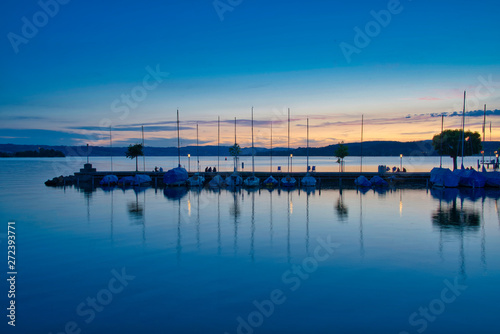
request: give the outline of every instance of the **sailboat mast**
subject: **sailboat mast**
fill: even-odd
[[[235,144],[234,144],[235,146],[235,151],[236,149],[236,143],[237,145],[236,138],[236,118],[235,116],[234,122],[234,126],[235,142],[234,140]],[[237,171],[237,152],[235,152],[234,163],[234,170]]]
[[[196,142],[197,146],[196,145],[197,157],[197,171],[200,172],[199,156],[198,137],[198,122],[196,125],[196,130],[197,138]]]
[[[178,151],[178,165],[179,169],[181,167],[180,158],[180,138],[179,121],[179,112],[177,108],[177,127]]]
[[[145,150],[144,147],[144,128],[145,127],[141,126],[142,134],[142,144],[143,150]],[[145,154],[143,154],[143,170],[145,173]]]
[[[442,163],[443,145],[443,139],[444,121],[444,114],[442,114],[441,130],[440,143],[440,168],[442,168]]]
[[[220,171],[220,116],[218,116],[218,151],[217,149],[218,154],[218,158],[217,171]]]
[[[113,170],[113,158],[112,141],[112,130],[111,125],[109,130],[110,132],[110,153],[111,169],[111,173]]]
[[[253,129],[254,121],[253,110],[253,106],[252,109],[252,117],[251,121],[252,131],[252,173],[253,175],[255,171],[254,168],[254,134]]]
[[[272,156],[273,151],[272,153],[273,146],[272,129],[272,120],[270,125],[271,129],[271,138],[270,142],[271,146],[270,155],[270,173],[272,173],[272,160],[273,154]]]
[[[485,150],[484,144],[486,141],[485,133],[486,115],[486,104],[484,104],[484,108],[483,125],[483,129],[482,127],[483,133],[483,142],[482,155],[483,161],[482,159],[483,168],[484,170],[485,157],[484,159],[485,155],[484,148]]]
[[[307,118],[307,151],[306,149],[307,157],[307,163],[306,172],[309,172],[309,118]]]
[[[287,148],[288,168],[288,173],[290,173],[290,155],[289,157],[290,151],[290,108],[288,108],[288,141]]]
[[[466,95],[466,91],[464,91],[463,111],[462,124],[462,149],[461,156],[462,154],[461,163],[461,168],[464,169],[463,161],[464,159],[464,155],[465,137],[465,111]]]
[[[360,151],[360,172],[362,172],[363,162],[363,139],[364,115],[362,115],[361,124],[361,134]]]

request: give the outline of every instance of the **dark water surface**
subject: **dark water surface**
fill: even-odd
[[[355,190],[326,189],[312,191],[254,191],[167,190],[150,188],[85,191],[74,187],[46,188],[42,182],[54,176],[51,159],[0,159],[0,227],[0,246],[2,250],[2,332],[33,333],[192,333],[498,333],[498,301],[500,297],[500,249],[499,192],[490,190],[444,191],[417,189],[360,192]],[[16,328],[7,325],[7,225],[8,220],[16,222]]]

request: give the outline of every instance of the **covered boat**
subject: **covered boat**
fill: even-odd
[[[240,186],[242,185],[243,181],[242,177],[237,173],[236,168],[235,168],[234,172],[226,178],[225,182],[227,186],[232,187]]]
[[[203,186],[205,179],[200,173],[195,173],[192,177],[188,178],[187,183],[190,186],[194,186],[192,187],[199,186]]]
[[[134,178],[134,184],[135,186],[148,185],[152,180],[150,176],[148,175],[141,174],[137,174]]]
[[[100,185],[108,185],[106,186],[117,184],[119,180],[117,176],[115,175],[105,175],[101,181],[100,180]]]
[[[174,168],[167,171],[164,176],[164,181],[165,185],[170,186],[177,186],[184,185],[188,179],[188,174],[185,168],[183,168],[179,166],[179,167]]]
[[[278,185],[278,181],[271,175],[264,181],[264,185],[267,187],[274,187]]]
[[[124,186],[130,186],[134,185],[135,181],[135,177],[133,176],[127,176],[118,180],[118,184]]]
[[[461,186],[477,188],[482,188],[485,186],[486,182],[486,178],[483,174],[472,169],[458,169],[452,172],[454,174],[459,177],[459,185]]]
[[[388,182],[381,178],[380,176],[376,175],[370,179],[370,182],[373,186],[384,187],[388,186]]]
[[[209,183],[209,186],[213,188],[217,188],[225,186],[225,182],[223,178],[219,175],[215,175]]]
[[[252,175],[244,180],[244,185],[247,187],[259,187],[260,183],[260,179],[254,175]]]
[[[440,187],[451,188],[458,187],[460,178],[449,169],[447,168],[440,168],[436,167],[431,170],[430,181],[433,186]]]
[[[354,182],[356,186],[363,187],[371,187],[372,184],[371,183],[365,176],[362,175],[357,178],[356,178]]]
[[[282,178],[281,181],[281,185],[284,187],[295,187],[296,185],[296,179],[293,177],[289,175],[287,176]]]
[[[316,186],[316,179],[313,177],[308,173],[306,173],[306,175],[302,178],[301,183],[303,186],[307,187],[311,187]]]
[[[486,180],[486,185],[490,187],[500,187],[500,173],[495,171],[491,172],[482,172],[483,176],[485,176]]]

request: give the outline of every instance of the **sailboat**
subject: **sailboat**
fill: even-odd
[[[196,124],[197,142],[197,172],[191,177],[187,180],[188,187],[189,186],[193,186],[191,187],[199,186],[197,187],[203,186],[205,179],[200,173],[199,155],[198,142],[198,123]]]
[[[437,187],[450,188],[458,187],[459,181],[459,176],[455,175],[449,168],[442,168],[442,160],[444,124],[444,114],[441,117],[441,128],[440,145],[441,149],[440,158],[440,168],[436,167],[431,170],[430,177],[430,182],[433,187]]]
[[[226,178],[225,182],[227,186],[232,187],[234,187],[241,186],[243,182],[242,178],[237,171],[237,153],[234,158],[234,172]],[[235,146],[237,145],[236,138],[236,117],[235,120]]]
[[[486,185],[490,187],[500,187],[500,172],[497,171],[487,172],[484,166],[485,161],[484,152],[484,144],[486,140],[485,137],[486,114],[486,103],[484,106],[483,131],[483,148],[482,155],[483,159],[482,166],[482,175],[486,177]]]
[[[178,150],[178,167],[169,170],[165,173],[164,178],[164,182],[166,186],[180,186],[185,185],[188,178],[188,174],[185,168],[182,168],[180,162],[180,141],[179,118],[179,112],[177,109],[177,128]]]
[[[271,175],[264,181],[264,185],[267,187],[271,188],[275,187],[278,183],[278,182],[272,175],[272,151],[273,147],[272,136],[272,120],[271,123],[271,136],[270,155],[270,171]]]
[[[252,108],[252,117],[251,121],[252,131],[252,175],[244,180],[244,185],[248,187],[258,187],[260,184],[260,179],[255,176],[254,159],[254,145],[253,126],[253,106]]]
[[[307,164],[307,171],[305,176],[303,177],[301,182],[304,187],[314,187],[316,184],[316,180],[314,177],[310,176],[309,169],[310,169],[309,162],[309,119],[307,118]]]
[[[294,187],[296,184],[296,179],[291,176],[290,175],[290,158],[288,155],[288,174],[287,176],[282,178],[281,181],[282,186],[287,187]],[[287,154],[289,154],[290,150],[290,110],[288,107],[288,149]]]
[[[110,150],[111,170],[111,174],[105,175],[101,181],[100,180],[100,185],[103,186],[109,186],[113,185],[113,186],[117,184],[119,180],[117,176],[113,174],[113,163],[112,156],[113,158],[112,149],[112,138],[111,125],[109,131],[110,133],[110,137],[109,135],[110,141]]]
[[[209,183],[209,186],[213,188],[218,188],[223,186],[224,184],[224,179],[218,174],[216,174]],[[217,168],[217,172],[221,173],[220,172],[220,160],[219,162],[220,156],[220,151],[219,153],[220,145],[220,115],[218,118],[218,137],[217,156],[217,162],[218,160]]]
[[[480,173],[472,169],[470,170],[464,168],[463,160],[464,158],[465,134],[465,120],[466,98],[466,91],[464,91],[463,113],[462,116],[462,137],[461,158],[462,156],[461,168],[453,171],[453,175],[454,174],[459,177],[459,185],[462,186],[477,188],[483,188],[486,183],[486,177]]]

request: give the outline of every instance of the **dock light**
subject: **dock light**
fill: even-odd
[[[189,153],[188,155],[188,172],[190,172],[190,159],[191,155]]]
[[[292,172],[293,168],[293,154],[290,154],[290,172]]]
[[[402,162],[403,154],[400,154],[400,171],[402,171]]]

